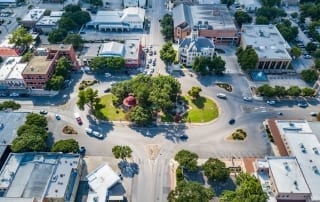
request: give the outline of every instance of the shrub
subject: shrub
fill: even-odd
[[[176,181],[177,185],[179,182],[184,180],[184,178],[183,171],[181,166],[178,166],[176,170]]]

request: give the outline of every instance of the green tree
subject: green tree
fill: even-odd
[[[290,96],[299,96],[300,95],[302,91],[301,90],[298,86],[290,86],[287,90],[287,94]]]
[[[57,91],[61,89],[64,83],[64,77],[62,76],[57,76],[55,75],[51,77],[49,81],[48,81],[46,85],[46,89],[50,90],[54,90]]]
[[[258,9],[257,8],[256,15],[257,17],[262,16],[266,17],[267,18],[269,22],[279,17],[285,17],[286,15],[285,11],[282,9],[280,9],[274,6],[270,7],[264,6],[262,7]]]
[[[316,58],[318,59],[315,59],[314,63],[315,63],[314,67],[318,70],[320,69],[320,59]]]
[[[200,73],[203,75],[207,74],[209,66],[210,60],[209,58],[202,56],[198,57],[196,57],[195,56],[194,61],[192,65],[192,68],[195,72]],[[214,65],[210,66],[213,67],[213,66]]]
[[[86,88],[85,90],[81,90],[78,95],[78,97],[77,106],[82,110],[84,109],[84,105],[87,105],[90,109],[90,111],[92,111],[94,110],[96,105],[99,103],[100,99],[98,96],[98,90],[94,90],[91,88]]]
[[[191,152],[187,150],[181,150],[175,155],[175,159],[178,163],[179,161],[179,165],[188,170],[193,172],[198,170],[197,162],[198,158],[198,155],[195,153]]]
[[[208,178],[210,180],[224,181],[228,179],[229,177],[229,171],[224,162],[220,161],[219,159],[213,158],[209,158],[204,164],[202,167],[204,171],[204,173]]]
[[[195,99],[199,97],[200,96],[200,92],[203,90],[201,88],[197,86],[193,86],[188,92],[189,95]]]
[[[31,59],[33,55],[32,51],[28,51],[25,53],[24,54],[22,57],[21,62],[29,62]]]
[[[221,4],[226,4],[228,8],[229,7],[233,4],[234,4],[235,0],[221,0]]]
[[[64,39],[67,35],[67,31],[65,29],[61,29],[59,28],[57,29],[56,29],[50,32],[48,36],[48,41],[53,44],[55,44],[63,41]]]
[[[298,28],[295,26],[291,26],[291,22],[290,21],[285,19],[286,20],[281,20],[283,21],[279,23],[278,22],[276,26],[281,34],[284,38],[286,40],[289,42],[294,42],[298,34]]]
[[[320,48],[316,48],[318,49],[313,53],[315,54],[313,54],[316,59],[320,59]]]
[[[66,78],[69,73],[72,69],[72,65],[71,65],[69,60],[66,57],[62,57],[58,59],[56,66],[55,72],[55,76],[63,76],[61,77]]]
[[[26,117],[26,119],[25,124],[30,125],[35,125],[43,128],[47,127],[47,122],[48,124],[46,117],[39,114],[31,113],[29,113]]]
[[[123,146],[117,145],[112,148],[112,152],[116,159],[120,159],[119,158],[124,161],[126,161],[126,159],[131,157],[132,151],[132,149],[128,146]]]
[[[247,13],[243,11],[236,11],[234,15],[235,19],[235,20],[240,27],[241,27],[243,23],[251,23],[252,21],[252,17]]]
[[[125,66],[125,60],[121,57],[107,57],[106,59],[106,63],[108,70],[114,71],[118,71],[123,69]]]
[[[263,96],[270,97],[271,97],[275,96],[275,92],[274,88],[273,88],[269,85],[267,84],[265,84],[257,88],[259,94]]]
[[[63,43],[66,44],[72,44],[73,47],[77,50],[81,49],[84,43],[84,41],[80,35],[78,34],[69,34],[64,38]]]
[[[312,69],[305,69],[307,70],[303,70],[301,73],[301,75],[303,79],[304,80],[308,83],[313,83],[318,79],[319,75],[317,71],[318,70]]]
[[[167,65],[171,65],[174,61],[176,57],[176,51],[173,49],[172,42],[166,42],[162,47],[162,49],[160,51],[160,56],[161,60],[163,60]]]
[[[254,69],[256,65],[258,62],[258,56],[254,49],[250,47],[244,50],[240,47],[237,51],[236,56],[237,54],[238,60],[238,62],[243,70],[250,70]]]
[[[94,70],[105,70],[107,68],[107,64],[106,59],[105,57],[95,57],[91,59],[90,63],[90,67]]]
[[[150,124],[152,121],[152,117],[151,112],[147,109],[140,106],[135,106],[129,113],[130,121],[131,121],[140,126],[144,126]]]
[[[81,7],[78,5],[73,4],[69,4],[64,7],[65,12],[74,12],[81,11]]]
[[[269,19],[267,17],[263,16],[257,16],[255,20],[255,23],[258,25],[265,25],[269,24]]]
[[[32,35],[24,28],[22,27],[20,27],[16,29],[9,38],[9,43],[13,44],[18,47],[27,48],[33,41]]]
[[[20,109],[21,107],[21,105],[20,104],[15,102],[16,101],[9,100],[7,101],[3,101],[5,102],[0,103],[0,110],[10,109],[15,110]]]
[[[302,89],[302,95],[305,96],[314,96],[315,94],[315,89],[308,87],[306,87]]]
[[[32,134],[36,136],[40,136],[41,137],[45,140],[47,139],[48,135],[47,131],[43,127],[32,124],[32,125],[25,124],[21,126],[20,126],[17,131],[17,135],[20,136],[22,136],[26,134]]]
[[[17,153],[24,152],[36,152],[45,151],[46,149],[46,143],[44,139],[40,136],[29,133],[25,133],[24,135],[19,136],[13,140],[11,147],[11,149],[12,151]]]
[[[286,96],[286,92],[287,94],[285,87],[284,86],[280,86],[276,85],[274,88],[274,92],[275,96],[280,96],[278,97]]]
[[[280,4],[281,0],[262,0],[261,2],[263,6],[268,6],[269,7],[276,6],[280,6]]]
[[[306,46],[306,50],[311,53],[315,52],[317,48],[317,45],[315,43],[311,42],[309,42]]]
[[[297,16],[299,16],[297,12],[294,12],[290,14],[291,17],[295,19],[299,17]]]
[[[240,201],[253,202],[263,202],[267,201],[268,196],[267,195],[262,189],[260,182],[255,177],[245,173],[241,173],[241,174],[237,176],[237,183],[238,185],[236,190],[234,191],[224,191],[220,197],[220,201],[223,202],[236,202]]]
[[[65,140],[60,140],[54,143],[54,144],[51,149],[52,152],[56,152],[71,153],[78,153],[79,151],[79,145],[77,141],[73,139],[67,139]]]
[[[173,38],[173,20],[172,15],[167,14],[166,13],[162,19],[160,24],[162,29],[161,28],[161,32],[164,37],[166,41],[174,39]]]
[[[192,202],[190,201],[197,202],[209,202],[214,196],[215,195],[212,189],[203,187],[200,183],[191,181],[189,182],[184,181],[180,181],[174,190],[170,191],[167,198],[168,202]]]
[[[58,24],[60,29],[65,29],[63,30],[70,31],[75,30],[79,27],[78,26],[72,19],[66,17],[62,17],[59,21]]]
[[[293,48],[292,46],[291,53],[294,58],[295,59],[301,56],[302,52],[301,49],[295,46]]]
[[[224,60],[220,57],[222,56],[213,56],[212,60],[210,62],[209,60],[208,66],[209,70],[218,75],[224,74],[223,73],[225,70],[225,64],[226,64]]]

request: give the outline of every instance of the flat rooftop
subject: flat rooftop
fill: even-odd
[[[206,26],[206,29],[211,29],[215,30],[228,29],[235,30],[236,28],[233,19],[233,17],[225,5],[221,4],[213,4],[191,5],[181,4],[173,9],[174,28],[184,22],[187,22],[192,29],[195,26],[200,26],[200,30],[202,26]]]
[[[62,17],[53,17],[49,16],[45,16],[41,18],[36,24],[38,26],[56,26],[58,22],[61,18]]]
[[[283,135],[291,151],[291,155],[296,157],[297,161],[299,164],[305,179],[307,183],[312,194],[312,201],[320,201],[320,162],[320,144],[317,138],[314,134],[291,133],[287,133]]]
[[[301,171],[298,163],[295,157],[279,157],[281,158],[273,157],[268,157],[268,160],[269,168],[273,176],[274,181],[278,190],[278,192],[283,193],[310,193],[308,186],[305,181],[304,177]]]
[[[57,50],[66,51],[71,49],[72,45],[70,44],[50,44],[46,45],[41,45],[40,48],[45,48],[53,50]]]
[[[33,56],[31,60],[29,62],[25,69],[24,68],[23,74],[46,74],[48,72],[50,64],[54,61],[52,60],[47,60],[47,56]]]
[[[10,78],[10,74],[12,74],[11,78],[12,77],[17,77],[15,78],[20,79],[22,78],[21,73],[24,70],[22,69],[21,71],[21,67],[19,68],[18,64],[20,61],[22,57],[9,57],[3,62],[0,68],[0,80],[6,80],[9,76]],[[20,77],[19,75],[20,72]]]
[[[0,145],[10,145],[13,140],[17,135],[17,130],[20,126],[24,124],[25,120],[26,117],[28,113],[20,112],[8,112],[0,111],[0,123],[4,124],[2,129],[0,129]]]
[[[22,19],[22,21],[35,21],[35,22],[39,20],[43,15],[46,9],[34,8],[35,9],[31,9]]]
[[[133,59],[138,60],[139,58],[139,54],[140,40],[138,39],[130,39],[125,41],[125,54],[124,58],[127,59]]]
[[[257,54],[260,59],[266,58],[279,59],[284,59],[291,60],[291,57],[287,50],[289,50],[290,46],[280,33],[277,28],[273,25],[242,25],[241,40],[243,40],[246,45],[254,48]]]
[[[286,133],[312,133],[312,130],[309,124],[306,120],[275,120],[275,122],[280,133],[282,135]]]
[[[72,191],[74,184],[74,174],[77,174],[77,169],[80,162],[80,156],[77,154],[44,153],[11,153],[9,156],[0,173],[0,186],[2,190],[6,190],[3,197],[8,198],[36,198],[36,200],[41,201],[43,197],[60,198],[66,196],[68,192]]]
[[[254,9],[255,8],[260,8],[261,6],[261,4],[259,0],[238,0],[238,2],[239,4],[245,6],[243,7],[247,8],[249,7]]]

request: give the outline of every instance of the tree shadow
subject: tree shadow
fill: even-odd
[[[111,122],[106,121],[98,119],[92,115],[88,114],[87,117],[89,123],[89,127],[93,129],[98,132],[99,132],[104,135],[104,137],[100,139],[105,139],[107,136],[107,134],[114,130],[114,124]]]
[[[194,181],[199,183],[203,185],[205,184],[205,180],[203,176],[203,174],[200,170],[193,172],[186,170],[188,169],[183,169],[184,178],[188,181]]]
[[[215,192],[216,196],[220,196],[223,192],[227,190],[234,191],[236,188],[235,178],[232,176],[230,176],[227,180],[222,182],[216,181],[208,180],[208,183],[210,186]]]
[[[100,110],[106,107],[106,106],[100,103],[99,103],[95,105],[95,109],[93,113],[94,113],[97,118],[101,120],[107,121],[109,120],[108,117],[105,116]]]
[[[197,97],[196,99],[191,99],[191,100],[194,105],[196,105],[197,108],[202,109],[204,108],[204,104],[206,100],[206,98],[199,96],[201,97]]]
[[[48,136],[46,140],[47,148],[49,149],[50,147],[51,149],[55,141],[53,133],[50,131],[46,134],[48,134]]]
[[[123,160],[119,162],[118,165],[119,168],[121,173],[124,177],[133,178],[135,174],[136,175],[139,174],[139,168],[138,164],[133,162],[129,162],[125,160]]]

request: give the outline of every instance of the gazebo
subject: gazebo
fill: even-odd
[[[127,96],[123,101],[123,104],[124,108],[128,110],[129,109],[137,105],[137,99],[132,95]]]

